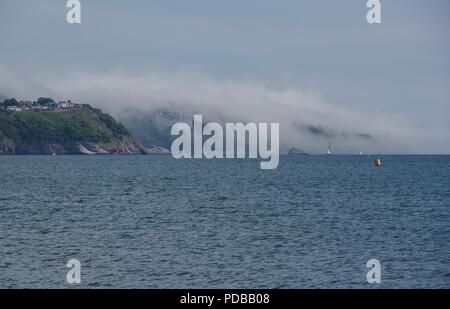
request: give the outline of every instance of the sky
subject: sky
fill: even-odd
[[[26,99],[47,96],[63,99],[69,98],[91,103],[117,116],[128,109],[148,111],[161,108],[192,110],[232,121],[280,121],[283,147],[297,146],[312,152],[321,152],[331,139],[337,152],[353,153],[363,148],[373,152],[400,153],[450,153],[450,2],[446,0],[381,0],[381,24],[367,24],[366,0],[226,0],[163,0],[157,1],[81,0],[81,24],[67,24],[66,19],[66,0],[14,1],[0,0],[0,94]]]

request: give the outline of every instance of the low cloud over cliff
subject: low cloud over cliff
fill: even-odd
[[[0,93],[10,96],[17,96],[23,99],[31,99],[40,96],[51,96],[57,99],[71,99],[76,102],[90,103],[120,118],[125,113],[150,113],[161,110],[183,113],[201,113],[207,121],[251,122],[280,122],[281,147],[283,151],[294,146],[313,153],[323,153],[331,140],[335,153],[355,153],[362,149],[369,153],[405,153],[417,151],[417,143],[432,138],[446,138],[444,133],[421,130],[388,115],[368,115],[326,102],[321,99],[319,91],[306,91],[299,87],[274,88],[269,85],[250,81],[217,79],[193,73],[166,73],[152,72],[147,74],[133,75],[122,73],[77,73],[66,75],[55,75],[39,76],[32,74],[25,79],[16,77],[10,72],[0,69]]]

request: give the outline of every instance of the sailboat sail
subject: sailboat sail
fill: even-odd
[[[330,141],[328,146],[326,154],[328,155],[332,155],[333,153],[331,151],[331,141]]]

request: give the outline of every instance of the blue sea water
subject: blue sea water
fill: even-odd
[[[67,261],[74,258],[81,262],[81,288],[101,287],[140,288],[444,288],[450,288],[450,156],[382,156],[383,167],[374,168],[373,157],[361,156],[282,156],[279,167],[274,170],[260,170],[258,160],[176,160],[168,156],[0,156],[0,288],[67,288],[73,286],[66,283]],[[373,257],[381,261],[381,284],[366,283],[367,261]]]

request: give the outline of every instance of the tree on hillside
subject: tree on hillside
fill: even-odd
[[[37,104],[40,105],[47,105],[49,103],[54,103],[54,100],[51,98],[47,98],[41,97],[37,99]]]
[[[6,100],[2,103],[6,106],[17,106],[18,104],[17,100],[14,98],[10,98],[12,99],[4,99]]]

